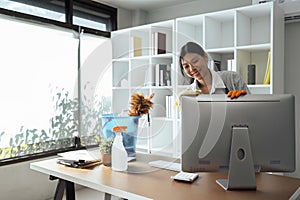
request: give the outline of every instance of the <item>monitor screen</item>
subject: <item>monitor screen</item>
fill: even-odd
[[[196,97],[182,96],[182,103],[181,119],[182,139],[182,170],[189,172],[220,171],[224,171],[228,172],[228,180],[217,181],[225,189],[256,189],[255,178],[255,172],[291,172],[295,170],[295,109],[294,96],[289,94],[275,95],[262,94],[260,95],[247,95],[234,99],[230,99],[225,95],[200,95]]]

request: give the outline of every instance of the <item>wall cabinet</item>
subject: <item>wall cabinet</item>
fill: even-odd
[[[113,87],[112,100],[113,112],[119,113],[128,108],[131,94],[141,92],[148,95],[154,91],[155,95],[153,99],[154,107],[151,113],[150,127],[147,127],[147,119],[145,115],[140,121],[140,128],[137,149],[177,157],[180,153],[180,121],[178,111],[174,106],[174,102],[181,91],[186,88],[187,80],[181,75],[178,63],[180,49],[187,41],[194,41],[202,45],[212,58],[220,64],[220,70],[234,70],[241,74],[246,83],[248,78],[248,65],[253,63],[256,67],[256,77],[255,84],[248,85],[252,93],[283,93],[284,86],[283,61],[284,23],[283,13],[274,3],[270,2],[222,11],[191,16],[179,18],[172,20],[112,32],[113,57],[112,62]],[[268,63],[269,58],[270,84],[264,84],[264,79]]]

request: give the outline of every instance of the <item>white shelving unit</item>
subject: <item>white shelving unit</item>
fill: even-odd
[[[284,20],[283,13],[274,3],[270,2],[222,11],[190,16],[113,32],[112,36],[113,54],[112,69],[113,77],[113,112],[119,113],[128,108],[131,94],[139,92],[148,95],[154,92],[154,107],[151,112],[151,124],[150,128],[141,124],[137,148],[142,151],[178,157],[180,153],[180,122],[176,108],[172,106],[172,116],[166,117],[166,96],[173,96],[174,101],[178,93],[185,89],[188,82],[182,76],[178,65],[180,48],[188,41],[193,41],[201,44],[214,60],[221,61],[221,70],[227,70],[227,59],[233,59],[234,70],[241,74],[245,82],[247,82],[247,68],[249,64],[256,64],[256,84],[248,86],[252,93],[282,93],[284,88],[283,59]],[[167,86],[157,85],[156,81],[157,71],[157,64],[164,64],[169,66],[171,83]],[[166,37],[165,54],[153,54],[153,35],[158,32],[164,33]],[[262,84],[266,70],[269,50],[270,52],[270,84]],[[135,55],[134,37],[138,37],[140,42],[139,55]],[[142,118],[143,123],[147,120]]]
[[[248,64],[256,64],[256,84],[252,85],[248,85],[252,93],[282,93],[284,81],[283,67],[284,63],[283,57],[284,29],[284,13],[272,2],[260,4],[227,10],[199,15],[180,18],[176,18],[176,51],[179,53],[181,47],[188,41],[193,41],[199,43],[209,54],[215,60],[221,61],[221,70],[227,70],[227,60],[232,59],[236,71],[241,74],[246,84],[248,79]],[[270,84],[263,84],[264,77],[266,72],[269,50],[270,52]],[[179,72],[178,82],[180,85],[182,78]]]
[[[112,66],[113,70],[113,95],[112,104],[114,113],[121,113],[123,109],[128,109],[131,95],[134,93],[144,93],[145,96],[155,93],[153,100],[154,106],[151,112],[150,129],[144,121],[146,120],[140,120],[140,126],[137,146],[138,150],[172,156],[174,151],[172,141],[175,124],[172,119],[166,116],[166,96],[173,96],[174,87],[175,83],[173,63],[174,57],[173,51],[174,47],[174,33],[175,28],[173,20],[161,22],[132,28],[124,30],[112,32],[113,58]],[[170,71],[170,85],[156,85],[156,69],[158,64],[167,65]],[[157,54],[153,53],[154,45],[153,47],[154,34],[159,32],[165,34],[165,53],[161,54]],[[133,41],[134,36],[140,38],[139,56],[134,54],[135,45]]]

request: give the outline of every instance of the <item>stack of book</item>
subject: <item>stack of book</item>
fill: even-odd
[[[155,86],[171,86],[171,66],[168,64],[156,64],[155,67],[155,75],[154,73]]]
[[[175,103],[174,102],[174,97],[170,95],[167,95],[166,98],[166,116],[167,118],[171,118],[173,115]]]

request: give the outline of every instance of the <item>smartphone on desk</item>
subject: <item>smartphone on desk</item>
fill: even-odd
[[[174,176],[171,176],[172,179],[178,181],[188,182],[192,183],[193,182],[198,178],[198,174],[194,173],[184,172],[182,171],[178,173]]]

